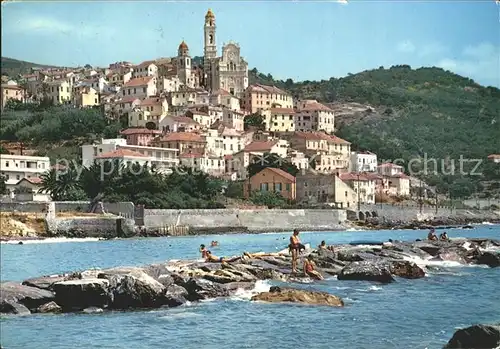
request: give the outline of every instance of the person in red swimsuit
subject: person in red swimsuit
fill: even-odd
[[[322,275],[316,270],[315,269],[315,264],[311,255],[309,255],[304,261],[303,270],[304,268],[304,275],[307,276],[311,277],[318,280],[322,280],[324,279]]]

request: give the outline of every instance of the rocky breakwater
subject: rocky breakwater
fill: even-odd
[[[468,228],[473,228],[472,224],[479,224],[486,221],[497,224],[500,223],[500,214],[493,212],[488,215],[483,215],[479,217],[469,217],[471,216],[463,217],[458,216],[442,217],[435,217],[431,219],[426,219],[420,220],[416,219],[410,220],[404,220],[386,219],[383,217],[372,217],[365,220],[356,222],[356,225],[363,228],[376,230],[389,229],[399,230],[404,229],[427,229],[440,227],[446,229],[457,227]]]
[[[0,313],[22,314],[56,312],[102,312],[106,310],[120,310],[179,306],[185,303],[220,297],[227,297],[242,289],[252,290],[258,280],[273,280],[280,283],[288,283],[288,287],[273,287],[267,292],[254,295],[253,300],[271,302],[298,302],[314,305],[343,306],[343,301],[333,295],[299,287],[291,288],[291,284],[304,282],[305,275],[291,273],[291,256],[287,253],[267,253],[245,254],[233,262],[211,263],[195,261],[175,261],[138,267],[122,267],[100,270],[90,270],[62,275],[33,278],[20,283],[8,282],[0,284]],[[448,242],[421,241],[385,243],[381,245],[365,246],[336,245],[333,251],[327,249],[311,250],[301,253],[301,259],[311,255],[320,273],[325,277],[337,276],[338,280],[360,280],[383,283],[397,282],[398,278],[415,279],[424,277],[426,272],[425,261],[450,260],[466,263],[485,264],[491,267],[500,267],[500,253],[490,251],[500,246],[500,241],[485,239],[459,239]],[[425,263],[413,263],[417,259]]]

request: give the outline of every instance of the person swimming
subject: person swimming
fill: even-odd
[[[207,250],[204,244],[201,244],[200,247],[199,251],[201,254],[202,258],[206,259],[207,255]]]
[[[216,263],[228,263],[237,261],[243,258],[240,256],[231,258],[219,257],[216,256],[211,253],[211,251],[207,250],[206,253],[206,257],[205,261],[207,262]]]
[[[315,263],[314,263],[312,255],[309,255],[304,261],[303,268],[305,277],[306,276],[308,276],[318,280],[322,280],[324,279],[322,275],[316,270],[315,269]]]
[[[211,243],[211,247],[215,247],[219,245],[218,241],[212,241]]]
[[[432,228],[428,234],[427,239],[433,241],[437,241],[438,239],[435,233],[435,230],[433,229]]]

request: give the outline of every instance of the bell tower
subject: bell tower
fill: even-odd
[[[216,34],[215,14],[209,8],[205,16],[204,33],[204,75],[205,87],[211,91],[212,71],[211,66],[212,60],[217,57]]]

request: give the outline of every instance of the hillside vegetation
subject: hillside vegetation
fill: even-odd
[[[250,73],[250,83],[272,84],[290,91],[295,97],[316,99],[324,103],[335,103],[340,105],[354,102],[371,106],[373,109],[355,113],[346,118],[336,118],[337,134],[353,143],[353,150],[370,150],[376,153],[380,159],[389,160],[404,159],[407,171],[410,171],[408,164],[411,159],[419,158],[436,159],[438,167],[427,166],[427,172],[414,160],[411,172],[421,171],[421,175],[432,185],[437,185],[440,191],[447,191],[458,185],[460,189],[454,190],[456,195],[462,197],[479,190],[484,190],[484,180],[492,181],[495,190],[495,181],[500,182],[499,167],[487,162],[486,157],[490,154],[500,152],[500,90],[493,87],[483,87],[471,80],[438,68],[427,68],[413,69],[405,64],[387,69],[381,68],[347,76],[343,78],[318,81],[307,81],[296,83],[289,79],[285,81],[275,81],[272,76],[260,73],[254,68]],[[483,159],[482,165],[477,172],[482,172],[483,176],[465,175],[459,174],[459,160],[461,156],[465,159]],[[475,162],[464,163],[464,172],[470,172],[475,165]],[[453,159],[456,168],[453,173]]]
[[[392,161],[397,160],[414,174],[420,170],[420,176],[441,192],[449,192],[455,197],[465,197],[476,191],[483,191],[485,196],[491,195],[500,188],[500,167],[486,161],[487,155],[500,152],[500,90],[493,87],[484,87],[471,80],[436,67],[413,69],[405,64],[387,69],[382,67],[339,78],[332,78],[328,80],[295,82],[291,79],[275,80],[271,74],[263,74],[254,68],[249,73],[250,82],[277,86],[290,92],[294,97],[303,99],[310,98],[327,104],[335,103],[337,135],[350,141],[354,150],[370,150],[376,153],[380,160]],[[116,132],[117,125],[103,125],[101,120],[93,126],[81,128],[82,120],[72,111],[59,109],[52,115],[38,111],[9,113],[2,117],[1,138],[13,141],[28,141],[38,148],[43,143],[58,143],[55,137],[68,142],[73,136],[82,137],[82,132],[99,135]],[[2,73],[6,69],[11,72],[21,71],[42,65],[2,57]],[[479,159],[483,161],[478,170],[482,175],[466,175],[458,173],[461,159]],[[437,169],[431,163],[426,172],[416,161],[410,170],[408,163],[413,158],[436,159]],[[357,102],[361,107],[355,112],[343,113],[345,107]],[[464,172],[470,173],[476,162],[463,163]],[[75,121],[75,129],[83,130],[72,135],[67,132]],[[201,64],[201,57],[193,57],[194,63]],[[67,113],[72,121],[66,118]]]
[[[1,57],[1,71],[2,75],[5,75],[11,77],[15,77],[20,74],[27,74],[31,73],[31,68],[55,68],[55,66],[45,65],[24,61],[6,57]]]

